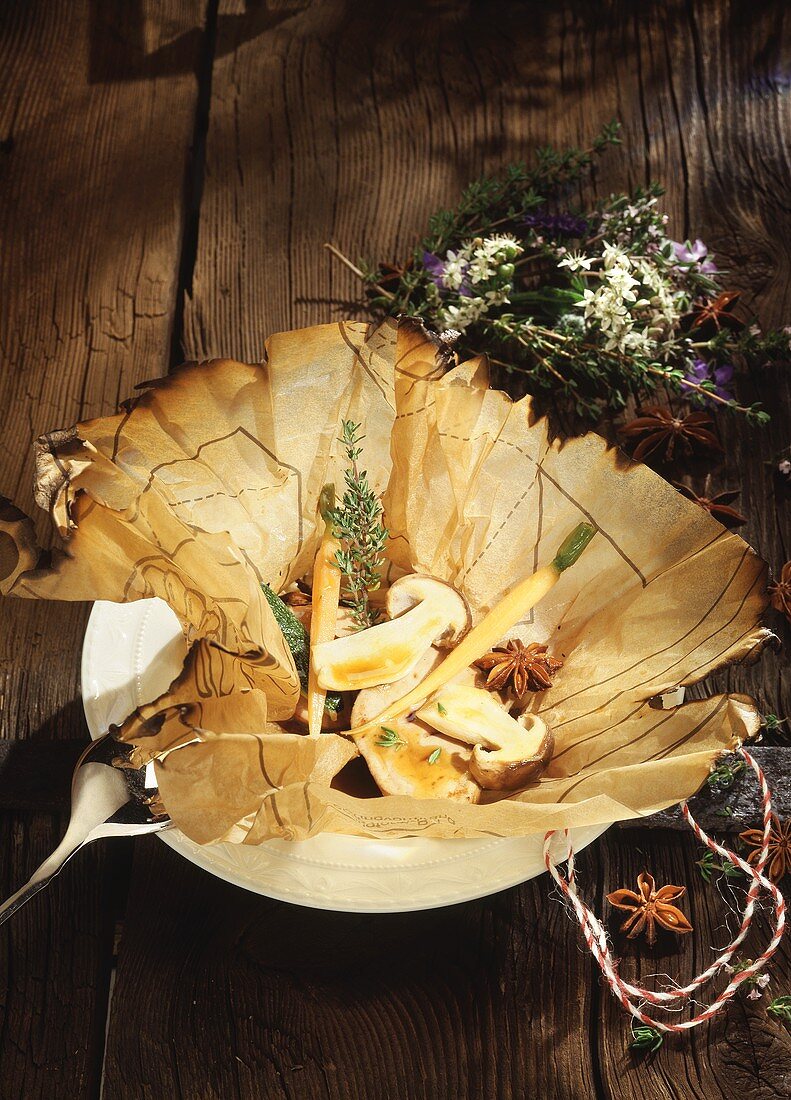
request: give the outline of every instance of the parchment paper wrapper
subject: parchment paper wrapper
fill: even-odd
[[[51,512],[65,544],[51,559],[36,548],[31,523],[7,502],[0,512],[0,574],[3,591],[36,598],[129,600],[157,596],[167,601],[181,620],[190,649],[183,671],[165,695],[129,716],[119,735],[135,744],[138,761],[155,758],[162,800],[177,825],[195,841],[258,843],[272,837],[304,838],[322,830],[381,837],[515,835],[640,817],[680,801],[698,790],[717,754],[758,731],[758,714],[745,696],[719,696],[664,712],[649,705],[649,698],[732,661],[754,658],[771,635],[758,621],[766,602],[766,568],[750,548],[646,467],[632,463],[593,434],[564,444],[549,442],[544,421],[533,422],[529,398],[518,402],[488,388],[486,363],[478,359],[452,368],[442,347],[411,321],[376,329],[359,323],[332,324],[272,337],[264,366],[220,360],[187,366],[148,387],[117,416],[95,420],[38,440],[37,501]],[[277,726],[294,711],[300,689],[293,661],[259,588],[264,580],[277,590],[309,572],[317,545],[316,506],[322,484],[343,481],[343,454],[337,440],[343,418],[364,424],[364,463],[375,491],[383,494],[390,537],[388,579],[412,569],[450,581],[466,595],[477,619],[520,579],[551,560],[564,536],[583,519],[599,531],[588,550],[512,636],[544,642],[566,661],[549,691],[535,696],[532,705],[554,728],[557,750],[542,780],[524,792],[482,805],[401,797],[357,798],[330,784],[356,751],[351,741],[329,733],[314,742]]]

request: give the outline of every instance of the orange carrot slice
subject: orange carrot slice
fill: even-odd
[[[341,543],[335,536],[327,516],[334,506],[334,485],[328,484],[322,488],[319,499],[319,512],[325,523],[324,532],[315,558],[312,579],[312,610],[310,628],[310,645],[311,655],[308,680],[308,714],[309,734],[314,737],[320,735],[327,691],[319,687],[314,669],[313,650],[316,645],[334,639],[340,598],[341,572],[336,561],[337,552],[341,549]]]

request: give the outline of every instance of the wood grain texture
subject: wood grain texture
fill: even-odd
[[[116,55],[141,50],[139,43],[125,40],[118,16],[125,6],[84,3],[73,6],[20,4],[5,9],[0,50],[6,94],[0,97],[3,205],[0,209],[1,263],[0,346],[0,491],[32,514],[33,440],[41,432],[114,411],[139,381],[166,372],[179,263],[184,179],[194,120],[196,88],[194,47],[182,58],[183,72],[138,82],[118,65],[97,73],[91,50],[97,36],[113,46]],[[0,695],[8,700],[0,715],[0,733],[7,737],[30,736],[77,692],[76,668],[87,609],[64,604],[56,617],[48,607],[9,601],[3,605]],[[173,0],[149,21],[149,30],[199,18],[203,10],[192,0]],[[38,516],[41,536],[47,536],[44,514]],[[69,665],[68,692],[62,679]]]
[[[165,372],[171,343],[191,358],[222,354],[258,360],[269,332],[355,314],[356,283],[321,248],[331,238],[351,254],[396,260],[408,252],[433,207],[453,200],[468,178],[529,153],[535,143],[585,140],[613,114],[623,120],[626,150],[609,154],[579,199],[657,178],[666,182],[674,235],[704,237],[768,324],[788,319],[789,36],[784,4],[674,0],[666,4],[498,2],[305,0],[103,3],[7,5],[3,13],[0,164],[3,301],[0,319],[0,491],[28,504],[29,438],[45,428],[109,411],[140,379]],[[575,929],[542,879],[483,901],[422,914],[374,917],[312,912],[259,898],[211,879],[151,837],[137,846],[106,1049],[105,1100],[318,1097],[402,1100],[540,1096],[560,1100],[773,1098],[787,1095],[791,1069],[788,1031],[742,999],[722,1022],[666,1047],[648,1064],[627,1054],[628,1020],[597,979]],[[80,1098],[97,1095],[113,924],[124,905],[125,865],[93,850],[16,919],[0,967],[0,1096]],[[2,736],[76,738],[82,733],[76,674],[84,612],[8,603],[1,607]],[[689,975],[710,960],[708,945],[724,942],[727,906],[698,876],[692,840],[639,830],[609,833],[581,858],[582,888],[601,910],[603,894],[650,867],[659,881],[687,882],[695,935],[648,953],[614,936],[627,973]],[[722,421],[728,456],[711,487],[742,485],[748,537],[776,568],[791,554],[789,510],[762,462],[787,445],[791,399],[787,374],[766,371],[745,382],[745,396],[772,405],[776,417],[765,434]],[[63,822],[19,814],[0,819],[1,888],[10,891],[49,847]],[[758,667],[723,673],[721,683],[754,693],[763,709],[791,715],[788,664],[769,654]],[[791,953],[785,945],[770,987],[774,996],[791,990]],[[198,100],[194,73],[209,51],[214,58]],[[203,111],[208,110],[205,175],[200,166]],[[187,149],[195,136],[197,152],[184,185]]]
[[[167,371],[180,251],[185,173],[194,123],[196,39],[174,48],[182,29],[201,35],[203,3],[180,0],[144,5],[82,1],[74,4],[6,3],[0,16],[0,240],[0,492],[32,511],[32,439],[43,431],[113,411],[138,381]],[[121,852],[97,848],[80,855],[61,878],[3,929],[0,959],[0,1096],[93,1098],[98,1092],[117,894],[113,881]],[[0,736],[7,739],[87,737],[79,694],[79,656],[88,607],[6,600],[0,608]],[[65,820],[45,814],[12,814],[0,819],[0,889],[4,898],[20,885],[62,836]],[[169,42],[170,53],[164,61],[160,51]]]
[[[539,882],[474,903],[414,914],[376,915],[321,913],[265,899],[214,881],[156,841],[138,848],[115,989],[106,1063],[105,1100],[170,1097],[224,1100],[231,1097],[354,1100],[430,1098],[524,1097],[527,1083],[546,1100],[587,1100],[596,1096],[588,1038],[594,984],[572,926],[559,906],[546,905],[546,883]]]

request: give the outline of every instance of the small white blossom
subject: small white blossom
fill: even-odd
[[[474,298],[462,298],[458,305],[447,305],[441,315],[442,327],[455,329],[462,332],[472,324],[478,321],[487,309],[487,304],[484,299],[472,297]]]
[[[617,245],[612,245],[605,241],[603,244],[602,255],[605,269],[609,269],[617,266],[625,270],[629,270],[631,264],[627,253]]]
[[[559,261],[557,266],[560,268],[565,267],[572,271],[577,271],[581,270],[590,271],[593,260],[594,259],[579,252],[572,252]]]
[[[445,287],[454,290],[460,290],[468,267],[468,260],[460,251],[459,253],[449,250],[446,255],[446,259],[443,267],[442,280]]]
[[[507,286],[485,291],[484,296],[488,305],[493,305],[508,304],[510,301],[508,294],[510,290],[510,284]]]

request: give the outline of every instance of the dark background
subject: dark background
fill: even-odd
[[[496,3],[335,0],[270,4],[242,0],[6,1],[0,7],[0,310],[0,492],[31,509],[32,437],[45,430],[108,413],[141,382],[189,357],[260,359],[266,335],[351,313],[358,286],[321,246],[331,239],[352,257],[404,258],[434,206],[452,201],[470,177],[526,155],[538,143],[584,143],[613,115],[623,121],[625,148],[608,153],[579,199],[657,179],[666,184],[671,236],[702,236],[765,325],[791,323],[789,158],[791,154],[791,42],[784,2]],[[135,846],[94,847],[0,932],[0,1095],[4,1098],[97,1098],[104,1066],[104,1100],[472,1097],[775,1099],[791,1095],[791,1035],[757,1003],[740,998],[716,1021],[644,1060],[626,1051],[628,1019],[600,983],[572,925],[544,879],[465,906],[398,917],[322,914],[273,902],[215,881],[150,837]],[[56,769],[67,767],[71,749],[46,746],[86,737],[79,695],[79,656],[88,608],[7,601],[0,613],[0,744],[54,771],[44,809],[21,786],[0,798],[0,889],[8,895],[53,846],[65,826]],[[651,868],[659,881],[686,884],[694,935],[661,940],[654,952],[616,938],[627,978],[663,971],[689,978],[727,941],[725,902],[699,877],[692,837],[667,831],[613,829],[581,858],[583,889],[601,911],[603,895]],[[789,443],[789,376],[775,369],[744,380],[742,398],[764,401],[774,418],[765,430],[722,420],[727,456],[709,489],[741,487],[740,508],[751,519],[743,533],[776,570],[791,554],[789,511],[767,464]],[[714,685],[754,693],[761,711],[791,716],[791,678],[786,658],[769,652],[757,668],[731,670]],[[771,996],[791,992],[791,954],[787,945],[772,972]]]

